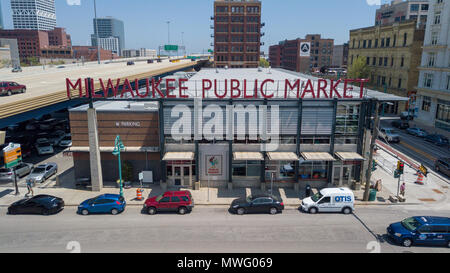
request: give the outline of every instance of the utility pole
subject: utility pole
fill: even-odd
[[[94,21],[96,30],[95,29],[96,33],[97,47],[97,51],[98,63],[99,65],[101,60],[100,51],[99,34],[98,29],[97,11],[96,8],[96,0],[94,0],[94,9],[95,17]]]
[[[373,124],[372,136],[371,140],[370,149],[369,159],[366,178],[366,182],[364,196],[364,201],[368,201],[369,199],[370,188],[372,171],[372,167],[371,165],[373,161],[373,154],[376,143],[376,142],[378,135],[378,129],[380,121],[379,111],[380,103],[377,99],[375,102],[375,116]]]
[[[167,23],[168,27],[168,44],[166,45],[170,45],[170,21],[165,22]],[[170,49],[168,52],[169,60],[170,58]]]

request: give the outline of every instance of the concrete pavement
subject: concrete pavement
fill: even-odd
[[[72,246],[79,246],[81,253],[103,252],[126,253],[144,252],[149,253],[293,253],[313,252],[324,253],[366,253],[376,250],[385,253],[419,252],[424,253],[450,253],[450,249],[443,247],[419,247],[405,248],[391,243],[385,236],[387,226],[391,223],[416,215],[449,215],[449,211],[442,212],[409,210],[409,206],[401,207],[382,206],[380,207],[358,208],[355,215],[329,214],[311,215],[292,209],[277,215],[249,215],[241,216],[229,214],[226,208],[216,207],[198,207],[190,214],[182,216],[170,213],[152,216],[141,214],[140,208],[128,207],[124,213],[115,216],[107,215],[99,215],[81,216],[76,214],[75,208],[67,208],[59,214],[46,217],[42,216],[6,215],[4,209],[0,209],[0,252],[17,253],[27,253],[46,252],[67,253],[73,250]]]

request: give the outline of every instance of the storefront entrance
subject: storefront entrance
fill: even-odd
[[[186,187],[190,187],[192,186],[193,176],[192,165],[170,165],[172,166],[167,166],[167,173],[168,181],[169,179],[171,185],[175,186]]]
[[[353,171],[354,165],[335,165],[333,169],[333,185],[341,187],[342,186],[347,186],[347,187],[351,186],[351,185],[353,178]]]

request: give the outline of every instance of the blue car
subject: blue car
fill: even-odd
[[[115,215],[124,211],[126,206],[126,202],[122,196],[114,194],[105,194],[94,198],[86,200],[79,205],[77,213],[82,215],[95,214],[104,214],[109,213]]]
[[[412,246],[414,244],[419,245],[442,246],[446,246],[450,248],[450,218],[444,217],[434,217],[421,216],[417,217],[412,217],[396,223],[391,224],[387,229],[387,233],[390,238],[398,244],[408,247]]]

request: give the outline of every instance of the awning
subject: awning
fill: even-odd
[[[168,152],[164,155],[163,160],[164,161],[190,161],[194,160],[194,153],[192,152]]]
[[[233,160],[240,161],[263,161],[264,159],[262,153],[256,152],[234,152],[233,155]]]
[[[291,152],[270,152],[266,154],[269,156],[269,160],[274,161],[298,161],[299,159],[297,155],[295,153]]]
[[[149,152],[154,153],[159,152],[159,147],[129,147],[125,146],[124,150],[121,151],[124,152]],[[89,152],[91,148],[87,147],[71,147],[67,150],[70,152]],[[113,147],[100,147],[100,152],[113,152],[115,148]]]
[[[360,154],[352,152],[336,152],[336,156],[343,161],[363,161],[365,160]]]
[[[306,161],[336,161],[333,156],[329,153],[323,152],[305,152],[300,154],[302,155],[302,156],[305,160]]]

